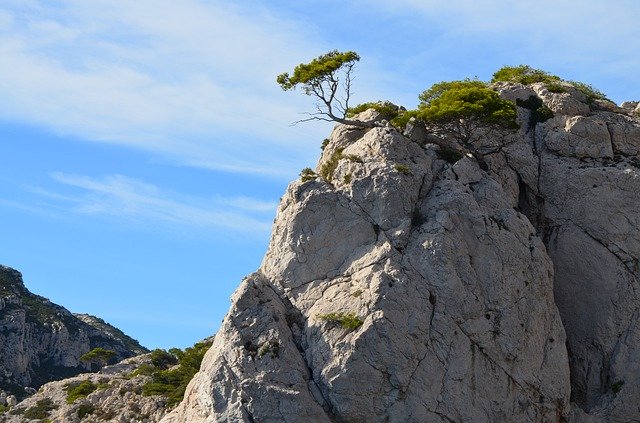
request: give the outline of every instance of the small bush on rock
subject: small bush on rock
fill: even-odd
[[[342,153],[344,149],[340,148],[335,151],[329,159],[322,165],[320,171],[320,175],[328,182],[332,182],[333,174],[339,162],[343,157]]]
[[[79,358],[81,362],[91,363],[95,363],[101,366],[105,366],[107,364],[117,355],[115,351],[111,350],[107,350],[103,348],[98,347],[84,354]]]
[[[621,390],[625,382],[620,380],[614,383],[613,383],[611,388],[613,393],[616,394]]]
[[[272,340],[261,345],[261,346],[258,350],[257,354],[258,358],[263,358],[266,354],[270,354],[271,358],[278,358],[280,350],[280,343],[276,340]]]
[[[95,408],[92,404],[88,403],[82,403],[78,408],[76,412],[77,415],[79,419],[83,419],[86,415],[90,414],[94,414]]]
[[[356,115],[369,109],[374,109],[382,115],[388,120],[390,120],[398,116],[401,110],[396,106],[388,102],[381,102],[367,102],[351,108],[347,109],[347,117],[352,117]]]
[[[442,147],[436,151],[439,158],[451,164],[454,164],[464,156],[461,153],[453,149]]]
[[[28,419],[44,419],[48,418],[50,411],[56,409],[57,407],[50,398],[46,398],[37,401],[36,405],[33,406],[25,410],[23,416]]]
[[[66,385],[65,389],[67,393],[66,402],[69,404],[71,404],[76,400],[80,398],[84,398],[96,390],[98,386],[90,381],[86,379],[85,381],[72,383]]]
[[[320,319],[325,321],[329,323],[336,324],[347,330],[354,330],[361,326],[363,322],[358,316],[353,313],[338,312],[334,313],[323,314],[318,316]]]
[[[318,175],[310,168],[307,167],[302,170],[300,174],[301,180],[303,182],[311,181],[316,179]]]
[[[412,173],[411,169],[407,166],[402,164],[396,164],[394,167],[397,171],[405,175],[411,175]]]
[[[557,83],[563,81],[560,77],[548,73],[542,70],[533,68],[527,65],[521,65],[517,66],[504,66],[493,74],[492,83],[499,82],[514,82],[526,85],[535,83],[556,84],[554,87],[558,87]]]

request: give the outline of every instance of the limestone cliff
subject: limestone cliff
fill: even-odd
[[[310,175],[289,185],[279,207],[269,248],[260,268],[242,282],[232,299],[232,306],[181,405],[163,422],[372,422],[483,422],[640,421],[640,290],[638,285],[640,248],[640,127],[634,102],[618,106],[603,100],[593,101],[569,85],[560,92],[551,92],[542,84],[497,83],[494,87],[502,97],[518,103],[518,132],[480,141],[504,146],[485,156],[481,167],[472,156],[454,160],[430,141],[429,129],[413,123],[403,132],[387,124],[367,130],[337,125],[316,168],[325,178]],[[538,105],[552,111],[540,119],[536,114]],[[370,109],[362,119],[383,118]]]
[[[148,351],[136,341],[112,326],[95,317],[86,315],[74,315],[64,308],[52,303],[47,299],[29,292],[23,283],[21,274],[17,271],[0,265],[0,389],[22,398],[26,394],[24,387],[37,389],[44,383],[75,375],[90,370],[89,365],[79,361],[80,356],[96,347],[116,351],[115,361]]]

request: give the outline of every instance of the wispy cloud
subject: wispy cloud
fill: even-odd
[[[517,43],[524,54],[534,53],[533,47],[537,48],[536,54],[551,57],[555,60],[578,60],[578,63],[591,62],[599,64],[605,56],[607,61],[632,60],[638,65],[640,61],[640,43],[631,43],[624,40],[636,39],[640,34],[640,29],[637,24],[637,17],[640,12],[640,4],[634,0],[620,0],[612,3],[599,0],[540,0],[536,2],[491,0],[398,0],[390,9],[386,1],[374,0],[382,7],[388,7],[388,11],[401,11],[409,13],[418,13],[443,29],[439,32],[442,39],[460,36],[471,36],[490,41],[492,36],[504,37],[505,42]],[[431,41],[437,43],[440,39]]]
[[[0,119],[35,123],[77,138],[115,143],[152,151],[175,162],[232,171],[282,174],[306,152],[300,140],[303,135],[312,140],[319,138],[319,126],[291,129],[289,124],[306,105],[301,97],[284,95],[275,83],[275,76],[319,48],[308,29],[294,21],[278,17],[258,6],[238,6],[228,2],[149,0],[110,0],[50,2],[42,0],[19,1],[9,0],[0,5],[0,53],[6,66],[0,66]]]
[[[146,227],[185,228],[232,232],[238,234],[252,234],[263,236],[269,233],[276,203],[248,197],[228,197],[196,198],[161,189],[154,185],[135,179],[120,175],[113,175],[98,179],[84,176],[61,173],[52,173],[53,180],[67,187],[66,193],[61,194],[56,190],[37,188],[29,189],[32,193],[49,201],[48,208],[84,215],[114,219],[123,223],[133,223]]]

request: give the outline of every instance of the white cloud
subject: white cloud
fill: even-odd
[[[230,197],[197,198],[159,189],[154,185],[120,175],[113,175],[98,179],[85,176],[53,173],[52,178],[57,182],[71,188],[71,192],[61,194],[57,191],[31,188],[32,193],[49,200],[48,208],[85,215],[102,216],[124,222],[153,227],[205,229],[218,231],[229,230],[238,234],[255,234],[262,236],[269,233],[276,203],[247,197]]]
[[[83,139],[116,143],[156,152],[169,161],[232,171],[280,174],[290,173],[292,164],[308,154],[301,139],[315,140],[320,138],[320,125],[293,129],[288,126],[308,106],[302,97],[283,93],[275,83],[275,76],[319,49],[307,27],[276,17],[260,7],[238,6],[223,2],[151,0],[107,0],[57,2],[55,7],[43,0],[0,4],[0,53],[6,66],[0,66],[0,119],[39,124],[58,132]]]

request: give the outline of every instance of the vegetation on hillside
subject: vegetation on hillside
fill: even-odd
[[[112,350],[107,350],[101,347],[97,347],[86,353],[82,355],[79,359],[82,363],[83,362],[91,364],[95,363],[102,367],[109,363],[118,354]]]
[[[178,404],[183,398],[187,385],[199,369],[204,355],[208,350],[212,342],[200,342],[182,351],[178,349],[172,349],[168,351],[160,349],[154,350],[151,355],[152,365],[147,367],[138,369],[138,373],[149,374],[152,379],[143,386],[142,395],[164,395],[167,399],[167,405],[172,406]]]

